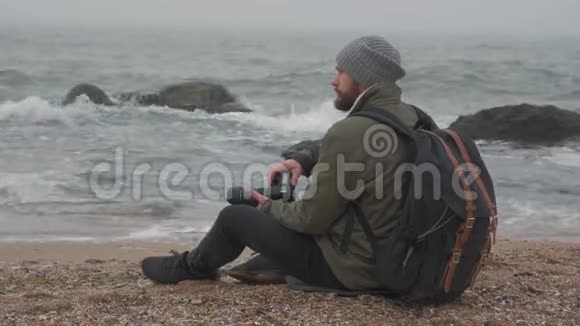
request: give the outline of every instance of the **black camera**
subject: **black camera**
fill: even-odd
[[[259,193],[269,198],[276,200],[281,199],[289,202],[293,201],[294,189],[290,183],[290,175],[287,173],[276,173],[274,176],[270,187],[254,189]],[[233,187],[227,190],[227,201],[231,204],[235,205],[244,204],[254,207],[258,207],[258,202],[251,197],[251,192],[246,190],[242,187]]]

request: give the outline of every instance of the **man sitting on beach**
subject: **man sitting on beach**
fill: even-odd
[[[195,249],[171,256],[145,258],[142,263],[143,273],[157,283],[174,284],[184,280],[196,280],[216,277],[219,268],[237,258],[247,246],[283,272],[313,286],[337,289],[359,290],[378,289],[382,287],[374,272],[372,248],[362,228],[354,218],[349,204],[354,201],[361,208],[377,237],[384,237],[398,224],[403,215],[403,202],[395,196],[397,167],[404,162],[413,146],[404,138],[391,139],[394,143],[388,155],[377,155],[368,145],[375,140],[369,138],[378,125],[370,118],[350,115],[336,123],[329,129],[320,143],[294,153],[285,160],[274,165],[268,174],[284,171],[290,172],[294,186],[300,175],[312,176],[304,198],[294,202],[269,199],[254,191],[251,196],[259,202],[258,208],[242,205],[234,205],[223,208],[211,229]],[[395,83],[405,75],[398,50],[381,37],[367,36],[352,41],[337,55],[337,72],[332,82],[336,94],[335,107],[341,111],[353,113],[364,107],[375,107],[396,115],[406,126],[413,127],[419,118],[411,107],[401,102],[401,90]],[[394,131],[386,125],[379,125],[386,134],[395,135]],[[375,172],[380,165],[381,173]]]

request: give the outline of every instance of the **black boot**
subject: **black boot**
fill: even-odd
[[[245,263],[236,266],[223,272],[229,276],[245,283],[256,284],[281,284],[286,282],[285,279],[286,274],[262,255],[257,254]]]
[[[189,252],[187,251],[180,254],[175,251],[172,251],[173,256],[149,257],[145,258],[142,262],[142,270],[146,277],[157,283],[166,284],[176,284],[181,281],[188,280],[214,279],[217,278],[217,271],[209,272],[203,272],[195,270],[187,263],[187,256]]]

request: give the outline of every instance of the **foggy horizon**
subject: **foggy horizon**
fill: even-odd
[[[580,2],[568,0],[556,0],[549,3],[533,3],[521,0],[507,2],[492,0],[485,3],[469,0],[449,0],[437,2],[390,0],[392,1],[364,0],[354,3],[340,3],[324,0],[310,3],[305,0],[288,1],[260,0],[241,2],[230,2],[222,0],[208,2],[177,0],[166,2],[155,0],[112,0],[90,1],[56,0],[48,3],[35,0],[21,0],[16,3],[10,0],[0,0],[0,26],[56,26],[97,28],[102,27],[166,28],[251,29],[269,28],[274,29],[353,30],[401,32],[430,33],[532,35],[580,36],[580,24],[574,20],[580,9]]]

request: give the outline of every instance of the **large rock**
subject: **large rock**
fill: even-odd
[[[212,113],[239,112],[252,112],[237,102],[236,98],[221,85],[207,82],[187,82],[166,87],[161,90],[159,94],[159,104],[168,107],[190,111],[198,109],[202,109]]]
[[[146,93],[132,92],[122,93],[114,96],[119,102],[118,104],[130,102],[140,105],[146,106],[155,105],[162,106],[189,111],[193,111],[199,109],[212,113],[241,112],[253,112],[245,107],[224,87],[218,84],[202,81],[191,81],[168,86],[155,93]],[[87,96],[91,101],[97,104],[114,105],[113,101],[102,90],[96,86],[88,84],[80,84],[71,89],[63,101],[63,105],[69,104],[75,101],[76,97],[83,94]]]
[[[140,93],[135,91],[133,92],[129,92],[117,94],[116,93],[114,97],[121,103],[132,103],[145,106],[160,105],[159,98],[159,93]]]
[[[78,96],[84,95],[88,97],[90,101],[96,104],[103,105],[114,105],[114,103],[107,95],[103,90],[96,86],[91,84],[79,84],[71,89],[66,95],[62,103],[63,106],[68,105],[72,103],[76,100]]]
[[[580,137],[580,113],[561,109],[554,106],[537,106],[525,103],[524,104],[486,109],[471,115],[461,116],[449,126],[460,131],[474,139],[497,140],[511,141],[532,144],[552,145],[573,138]]]

